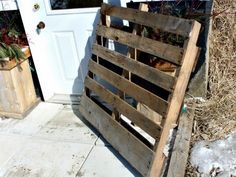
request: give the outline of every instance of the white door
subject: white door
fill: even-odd
[[[94,30],[99,19],[99,7],[91,7],[91,3],[98,2],[96,6],[100,6],[102,0],[92,0],[90,1],[80,0],[17,0],[19,8],[28,38],[30,47],[42,90],[44,98],[47,102],[53,99],[60,99],[59,95],[80,95],[83,90],[83,81],[87,71],[87,64],[91,54],[91,47],[93,40],[92,33]],[[39,23],[42,24],[38,26]]]

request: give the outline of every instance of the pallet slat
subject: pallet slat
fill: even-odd
[[[175,83],[176,78],[156,69],[146,65],[142,63],[131,59],[117,52],[113,51],[110,50],[106,48],[96,44],[94,44],[93,47],[93,54],[94,54],[118,66],[125,69],[130,72],[144,79],[169,91],[172,91]]]
[[[167,175],[167,177],[181,177],[185,176],[186,166],[188,161],[188,157],[190,148],[190,143],[192,132],[194,116],[194,111],[196,110],[192,109],[194,110],[190,110],[190,113],[184,113],[181,115],[180,116],[179,120],[179,124],[178,128],[177,133],[173,147],[173,152],[172,152],[170,161],[169,168]]]
[[[161,15],[163,14],[157,14],[139,11],[139,10],[128,8],[118,7],[106,4],[102,4],[101,11],[102,14],[116,17],[127,20],[131,22],[136,23],[154,28],[154,29],[158,29],[172,33],[181,35],[187,37],[189,37],[191,33],[193,21],[179,18],[171,16]]]
[[[144,176],[146,176],[150,166],[150,161],[153,155],[153,151],[150,149],[135,137],[117,122],[108,114],[104,111],[91,100],[84,94],[81,99],[81,105],[79,108],[80,111],[93,126],[97,128],[104,137],[116,150]]]
[[[96,31],[97,35],[105,37],[129,46],[130,47],[135,48],[142,51],[159,57],[173,63],[180,65],[181,63],[183,53],[183,49],[179,47],[174,46],[157,41],[147,38],[135,35],[135,34],[130,33],[122,31],[117,29],[106,27],[107,26],[98,25]]]
[[[93,91],[103,100],[109,104],[113,107],[114,107],[122,114],[131,120],[134,124],[138,126],[148,133],[154,138],[155,138],[159,137],[161,128],[162,127],[149,119],[141,113],[124,101],[101,85],[92,79],[88,77],[86,77],[85,82],[85,87],[86,87]]]
[[[150,92],[135,84],[106,68],[102,66],[91,60],[89,62],[89,70],[96,75],[97,75],[111,84],[120,90],[121,90],[136,99],[136,101],[140,102],[145,104],[154,110],[158,113],[162,115],[165,115],[167,110],[168,104],[166,101]]]

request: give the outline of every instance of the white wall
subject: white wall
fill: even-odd
[[[16,0],[0,0],[0,10],[2,11],[13,10],[17,10],[18,9],[17,5]]]

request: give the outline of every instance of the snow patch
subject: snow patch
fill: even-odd
[[[191,154],[191,158],[190,160],[193,167],[197,168],[199,173],[201,177],[227,177],[236,176],[236,132],[230,135],[223,140],[219,140],[211,142],[207,141],[201,141],[195,144],[192,150]]]
[[[169,153],[171,146],[173,146],[171,143],[171,142],[173,135],[173,129],[171,129],[170,128],[168,141],[164,148],[163,152],[166,157],[170,156],[169,155]]]

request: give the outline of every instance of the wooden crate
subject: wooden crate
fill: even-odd
[[[101,22],[96,29],[97,39],[92,51],[93,55],[89,62],[89,72],[85,80],[85,88],[86,92],[83,94],[79,108],[81,113],[125,159],[144,176],[157,177],[161,175],[163,167],[163,163],[166,158],[163,152],[169,137],[170,131],[177,122],[182,105],[185,92],[199,49],[196,45],[201,25],[197,21],[150,13],[137,10],[103,4],[101,8]],[[185,39],[184,46],[176,46],[146,37],[136,29],[145,27],[143,26],[181,36]],[[157,69],[140,62],[137,50],[153,55],[174,65],[176,68],[174,75],[170,75]],[[124,31],[124,28],[117,28],[108,20],[111,16],[128,21],[136,24],[133,32]],[[129,47],[129,52],[125,55],[116,51],[112,51],[107,47],[108,39]],[[155,88],[162,89],[168,93],[166,97],[161,96],[158,91],[149,88],[145,85],[135,81],[133,76],[137,76]],[[143,106],[141,108],[127,102],[127,95]],[[143,107],[153,110],[155,114],[144,114]],[[103,82],[108,83],[117,89],[117,91],[112,90]],[[152,117],[156,114],[158,114],[158,119]],[[150,138],[155,141],[150,141]]]
[[[20,118],[18,119],[24,118],[29,111],[39,102],[39,100],[36,95],[34,86],[28,61],[28,59],[24,60],[17,64],[13,62],[8,63],[10,64],[5,65],[0,68],[0,117],[5,116],[3,117]]]

